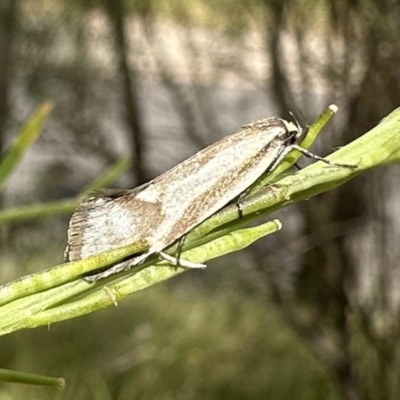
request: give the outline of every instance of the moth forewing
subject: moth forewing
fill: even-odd
[[[244,129],[241,136],[233,135],[227,139],[229,146],[225,141],[216,154],[212,154],[216,150],[213,146],[198,154],[180,165],[179,175],[172,170],[154,185],[150,185],[149,190],[156,191],[158,197],[161,201],[161,209],[166,218],[152,236],[153,246],[148,250],[157,253],[209,217],[243,192],[265,172],[274,162],[285,148],[285,144],[287,133],[282,126],[274,126],[267,129],[270,136],[262,135],[260,127],[252,126]],[[249,133],[259,133],[257,137],[251,138]],[[145,194],[146,190],[140,194],[141,198]]]
[[[65,254],[66,261],[76,261],[115,248],[134,243],[139,240],[150,237],[153,225],[161,222],[160,210],[157,204],[145,202],[135,198],[135,194],[128,191],[114,191],[112,192],[99,193],[82,201],[69,222],[68,237],[68,243]]]
[[[82,203],[71,219],[68,235],[67,257],[72,261],[143,239],[151,243],[148,251],[129,260],[129,266],[136,265],[154,253],[159,253],[241,194],[265,172],[272,169],[291,145],[296,142],[300,134],[298,127],[294,124],[278,118],[268,118],[244,126],[237,132],[207,147],[147,184],[141,190],[135,189],[90,198]],[[121,263],[95,277],[102,277],[126,269],[128,263]]]

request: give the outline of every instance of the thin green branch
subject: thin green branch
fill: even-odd
[[[76,198],[33,204],[18,207],[10,208],[0,211],[0,225],[11,223],[37,219],[51,216],[68,214],[73,212],[77,207],[81,198],[89,192],[99,189],[108,185],[130,167],[130,157],[125,157],[114,164],[81,192]]]
[[[63,378],[48,377],[40,375],[9,370],[4,369],[0,369],[0,381],[19,383],[35,385],[44,386],[52,386],[61,389],[63,389],[65,385],[65,382]]]
[[[164,261],[148,267],[149,262],[121,275],[125,278],[102,280],[93,285],[81,279],[67,284],[55,289],[51,289],[43,293],[36,294],[11,303],[7,314],[1,314],[1,321],[0,334],[5,334],[16,330],[46,325],[86,314],[116,304],[128,295],[173,277],[188,270],[181,267],[173,267]],[[181,256],[190,261],[202,262],[235,251],[243,249],[262,237],[277,231],[282,227],[278,220],[274,220],[258,226],[232,232],[228,235],[217,239],[197,248],[184,252]],[[92,291],[88,295],[61,305],[46,309],[51,302],[55,306],[61,299],[82,292],[85,288]],[[12,317],[13,312],[19,314],[18,318]]]
[[[247,223],[263,214],[268,214],[293,202],[305,199],[338,186],[368,169],[377,166],[400,162],[400,109],[397,109],[371,131],[327,158],[338,163],[357,164],[358,169],[332,166],[318,162],[298,172],[274,180],[273,184],[258,190],[247,197],[243,203],[244,219],[238,219],[237,207],[233,204],[224,209],[195,229],[187,237],[183,257],[194,262],[202,262],[240,249],[280,228],[280,224],[276,221],[250,228],[241,228]],[[77,263],[65,264],[40,274],[34,274],[0,288],[0,299],[4,304],[0,309],[0,334],[5,334],[16,330],[49,324],[81,315],[115,304],[128,295],[136,291],[141,290],[185,271],[183,268],[171,267],[164,262],[160,263],[155,257],[127,272],[90,284],[80,278],[81,274],[108,264],[112,258],[106,259],[101,257],[116,257],[116,253],[108,252]],[[282,169],[288,168],[298,155],[292,153],[290,161],[285,160]],[[137,251],[132,248],[126,248],[124,254],[132,254]],[[318,135],[318,129],[311,129],[311,135]],[[35,280],[38,276],[42,278],[40,287]],[[31,281],[33,289],[27,290]],[[60,279],[65,273],[68,278]]]
[[[133,244],[125,246],[79,261],[59,265],[40,272],[25,276],[7,284],[0,286],[0,305],[6,304],[16,299],[56,287],[62,284],[73,280],[89,272],[117,262],[128,256],[139,252],[144,251],[149,247],[146,241],[140,241]],[[0,315],[6,311],[6,306],[0,309]]]

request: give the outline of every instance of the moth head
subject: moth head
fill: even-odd
[[[297,143],[301,143],[307,134],[309,129],[309,127],[305,121],[305,120],[302,114],[300,115],[302,121],[299,121],[293,113],[289,111],[289,113],[292,117],[293,118],[293,122],[291,122],[283,120],[285,126],[288,132],[290,137],[293,144]]]

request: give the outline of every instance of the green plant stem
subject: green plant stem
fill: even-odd
[[[173,267],[164,261],[155,265],[146,267],[149,263],[140,266],[124,274],[119,275],[119,279],[102,280],[92,284],[80,279],[55,288],[49,289],[44,292],[37,293],[9,303],[0,310],[0,318],[1,322],[0,335],[21,329],[46,325],[89,313],[102,308],[115,304],[128,295],[185,272],[187,269],[180,267]],[[232,232],[225,236],[183,253],[182,257],[190,261],[202,262],[214,257],[218,257],[246,247],[258,239],[274,232],[281,228],[279,221],[270,221],[270,222],[254,227]],[[57,306],[62,301],[84,292],[86,290],[93,292],[82,298]],[[121,276],[126,278],[121,280]]]
[[[6,304],[13,300],[56,287],[62,284],[73,280],[80,277],[89,272],[117,262],[128,256],[145,250],[149,247],[147,242],[143,240],[130,245],[125,246],[90,257],[84,260],[62,264],[37,273],[25,276],[7,284],[0,286],[0,305]],[[7,309],[3,306],[0,310],[0,316]]]
[[[243,203],[244,219],[238,219],[237,207],[233,204],[222,210],[195,229],[188,236],[183,257],[194,262],[202,262],[245,247],[259,238],[277,230],[280,226],[276,221],[255,227],[242,229],[243,225],[261,215],[268,214],[293,202],[305,199],[317,194],[331,189],[351,179],[369,168],[400,162],[400,109],[396,109],[376,127],[360,138],[331,155],[328,159],[338,163],[357,164],[358,168],[337,167],[318,162],[298,172],[274,180],[272,185],[262,188],[248,196]],[[154,257],[146,263],[126,272],[95,283],[91,285],[79,278],[60,285],[60,280],[51,280],[46,282],[46,289],[37,292],[35,287],[30,295],[18,289],[13,295],[14,300],[8,300],[0,309],[0,335],[21,329],[44,325],[79,316],[116,303],[128,295],[174,276],[186,270],[158,263]],[[95,256],[91,264],[87,259],[79,263],[79,268],[73,263],[62,266],[71,279],[79,272],[95,269],[103,265]],[[294,152],[291,157],[282,168],[287,168],[298,155]],[[24,285],[35,279],[35,274],[25,281]],[[0,291],[0,298],[4,287]]]
[[[65,387],[65,382],[63,378],[48,377],[35,374],[28,373],[24,373],[5,369],[0,369],[0,381],[19,383],[35,385],[44,386],[52,386],[61,389]]]

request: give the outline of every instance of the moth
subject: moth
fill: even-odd
[[[163,250],[186,235],[189,231],[245,192],[261,175],[273,170],[292,149],[296,149],[305,155],[325,162],[329,164],[345,167],[354,167],[350,165],[336,164],[312,154],[298,145],[307,133],[308,128],[303,128],[298,124],[274,116],[245,125],[237,132],[226,137],[202,150],[153,180],[139,187],[129,190],[107,190],[92,196],[82,201],[69,222],[68,242],[65,254],[67,261],[75,261],[144,239],[150,244],[148,250],[85,279],[92,281],[126,270],[145,261],[148,257],[156,254],[173,264],[189,268],[204,268],[204,264],[197,264],[168,255]]]

